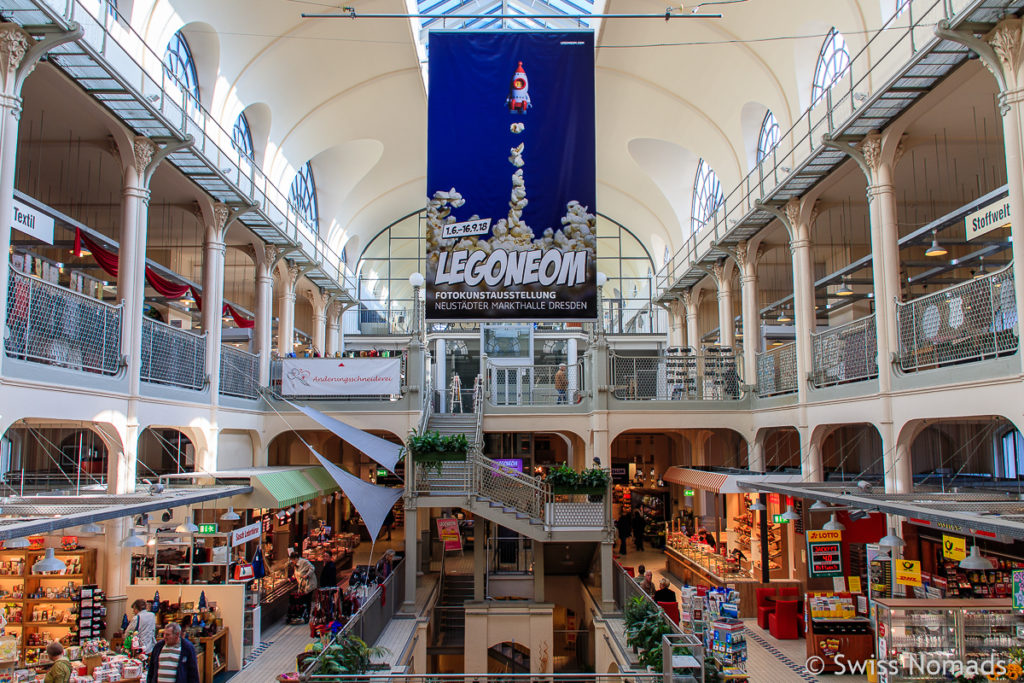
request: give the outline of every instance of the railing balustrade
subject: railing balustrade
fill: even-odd
[[[226,344],[222,344],[221,351],[219,387],[219,394],[251,399],[256,399],[259,395],[258,379],[259,365],[259,356]]]
[[[564,388],[560,390],[556,387],[560,380],[557,376],[560,365],[534,365],[527,363],[516,365],[488,362],[485,384],[489,404],[497,406],[541,406],[572,405],[582,401],[583,392],[586,388],[587,378],[583,360],[566,367]]]
[[[678,354],[659,356],[624,356],[612,353],[610,357],[610,379],[612,386],[612,394],[616,399],[638,401],[677,400],[738,400],[742,396],[741,385],[742,356],[729,349],[716,350],[710,348],[701,354]]]
[[[897,303],[897,325],[899,341],[898,363],[903,372],[912,372],[1000,356],[1016,351],[1020,343],[1012,264],[998,271],[904,303]]]
[[[813,358],[812,385],[818,388],[873,378],[878,376],[877,348],[875,316],[872,314],[863,318],[819,332],[811,334]]]
[[[798,387],[796,342],[792,342],[757,354],[757,392],[759,396],[764,397],[798,392]]]
[[[170,385],[201,391],[207,382],[205,356],[207,339],[205,334],[199,335],[168,325],[150,318],[143,318],[142,323],[141,366],[140,374],[142,382]]]
[[[8,277],[6,336],[4,341],[5,353],[9,357],[106,375],[115,375],[122,366],[121,339],[122,305],[114,306],[66,288],[17,271],[12,268]]]

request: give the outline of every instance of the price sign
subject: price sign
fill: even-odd
[[[808,544],[809,574],[812,578],[843,577],[843,572],[841,550],[841,531],[833,531],[817,530],[807,532]]]

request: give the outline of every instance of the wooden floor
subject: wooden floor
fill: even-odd
[[[273,683],[280,673],[296,671],[296,657],[312,640],[309,634],[309,626],[305,624],[297,625],[288,625],[282,621],[279,625],[272,627],[263,633],[263,641],[271,644],[253,662],[230,679],[231,683]]]

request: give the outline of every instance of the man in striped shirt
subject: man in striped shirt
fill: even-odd
[[[195,649],[189,641],[182,638],[181,627],[178,623],[170,623],[163,629],[163,639],[156,644],[150,655],[147,674],[147,683],[199,683],[198,664]]]

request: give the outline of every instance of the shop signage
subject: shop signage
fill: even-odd
[[[216,523],[202,523],[198,525],[199,529],[199,534],[212,534],[217,533],[218,529]]]
[[[860,576],[848,576],[847,581],[848,589],[850,593],[860,593],[862,589],[861,584],[861,580]]]
[[[965,220],[966,234],[966,239],[971,240],[987,233],[1011,224],[1010,205],[1008,197],[1004,197],[966,216]]]
[[[451,518],[438,518],[437,523],[439,538],[443,544],[445,551],[452,550],[462,550],[462,541],[457,519]]]
[[[1024,610],[1024,570],[1014,570],[1012,573],[1012,608],[1016,610]]]
[[[617,484],[624,484],[628,483],[628,473],[626,467],[617,467],[613,466],[611,469],[611,473],[612,481]]]
[[[231,546],[234,547],[259,538],[262,530],[262,525],[259,521],[258,522],[242,527],[233,531],[231,535]]]
[[[368,358],[350,359],[307,358],[303,359],[283,359],[282,364],[282,396],[394,395],[401,393],[401,358]]]
[[[959,561],[966,558],[966,540],[967,539],[943,534],[942,539],[943,554],[946,559]]]
[[[10,227],[49,244],[53,245],[55,223],[54,219],[46,214],[41,212],[14,198],[13,203],[13,210]]]
[[[595,100],[593,31],[557,31],[465,32],[436,32],[431,36],[428,100],[426,267],[426,319],[431,320],[594,320],[597,315]]]
[[[893,563],[895,570],[895,584],[916,587],[922,586],[921,567],[920,562],[911,560],[901,559],[894,559]]]
[[[808,558],[809,564],[809,574],[811,578],[843,577],[841,551],[841,531],[835,531],[817,530],[819,531],[807,531]]]
[[[497,466],[497,470],[492,473],[493,476],[499,476],[499,473],[503,473],[511,475],[523,473],[523,463],[522,459],[514,458],[509,459],[494,459],[493,461]]]
[[[915,525],[927,527],[941,531],[946,531],[967,536],[974,536],[982,538],[994,540],[1003,543],[1008,543],[1012,541],[1008,537],[986,530],[976,529],[947,522],[940,522],[910,517],[907,521]]]

